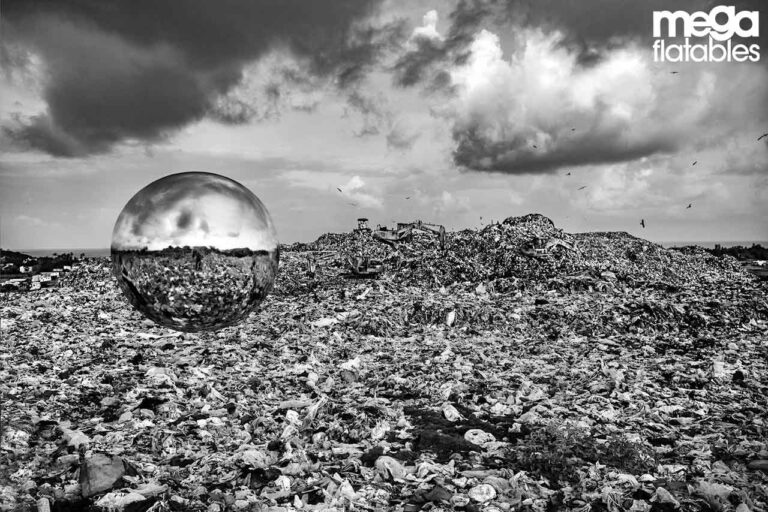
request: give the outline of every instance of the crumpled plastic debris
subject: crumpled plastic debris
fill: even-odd
[[[768,305],[765,286],[735,260],[696,249],[675,252],[624,233],[565,233],[544,217],[530,214],[473,230],[448,233],[445,251],[434,238],[416,233],[395,252],[364,233],[328,234],[311,243],[281,247],[281,269],[274,290],[246,323],[214,332],[191,334],[161,329],[134,312],[116,288],[106,260],[90,260],[61,278],[57,288],[7,293],[0,307],[4,348],[0,353],[0,400],[3,406],[0,457],[0,505],[10,509],[33,508],[43,498],[55,509],[116,501],[132,494],[141,508],[209,510],[294,509],[420,509],[425,506],[489,509],[648,510],[723,501],[756,510],[768,508],[766,427]],[[345,280],[344,253],[359,253],[384,262],[385,272],[377,280]],[[122,459],[122,475],[101,471],[108,483],[92,485],[81,463],[95,458]],[[317,264],[314,274],[305,272],[309,254]]]

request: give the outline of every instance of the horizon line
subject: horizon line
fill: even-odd
[[[60,251],[67,251],[102,250],[111,251],[110,245],[105,247],[62,247],[16,248],[0,247],[0,249],[19,252],[28,251],[47,251],[51,250]],[[764,239],[740,240],[667,240],[657,241],[646,239],[647,241],[659,244],[672,243],[755,243],[764,242],[768,243],[768,238]],[[295,243],[312,243],[304,241],[296,241],[294,242],[282,242],[278,245],[289,245]]]

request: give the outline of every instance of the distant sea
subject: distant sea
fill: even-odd
[[[51,249],[13,249],[14,251],[26,254],[35,257],[39,257],[50,256],[55,253],[59,254],[66,253],[73,253],[76,257],[83,253],[87,257],[110,257],[111,253],[109,248],[53,248]]]
[[[689,246],[693,245],[705,248],[714,249],[717,244],[719,244],[724,248],[737,246],[750,247],[755,243],[764,247],[768,247],[768,241],[762,240],[756,241],[671,241],[657,242],[665,248]]]

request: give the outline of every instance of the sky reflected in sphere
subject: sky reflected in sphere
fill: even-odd
[[[278,267],[279,256],[277,235],[271,218],[265,206],[251,191],[231,179],[211,173],[179,173],[161,178],[138,192],[127,204],[119,216],[114,227],[111,248],[113,271],[121,289],[132,305],[150,319],[165,327],[188,332],[218,329],[240,323],[262,302],[273,286]]]

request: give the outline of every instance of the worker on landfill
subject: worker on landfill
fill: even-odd
[[[317,264],[314,255],[310,254],[307,257],[306,265],[307,263],[307,274],[309,277],[314,279],[316,275]]]
[[[395,268],[398,272],[400,270],[401,266],[402,259],[401,254],[398,248],[395,248],[395,250],[393,256],[395,263]]]
[[[202,266],[202,263],[203,255],[201,251],[197,249],[193,249],[193,256],[195,264],[195,269],[196,271],[200,271]]]

